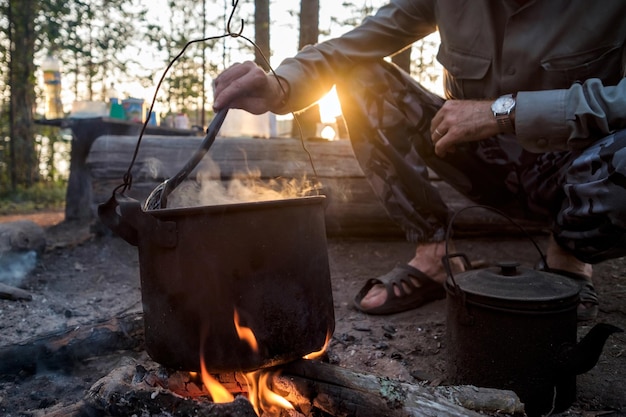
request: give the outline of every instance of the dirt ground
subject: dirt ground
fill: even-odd
[[[140,309],[139,269],[136,249],[117,237],[93,235],[89,225],[64,222],[62,212],[28,217],[46,228],[47,248],[40,258],[37,266],[20,285],[34,295],[31,301],[0,300],[0,347],[15,344],[49,332],[90,323]],[[371,373],[411,383],[427,381],[434,384],[446,384],[445,300],[432,303],[420,309],[390,316],[368,316],[352,308],[352,298],[367,278],[385,273],[397,263],[409,260],[414,246],[403,241],[392,239],[332,239],[328,242],[336,320],[336,329],[329,348],[331,362],[358,372]],[[63,372],[40,369],[36,375],[0,375],[0,416],[44,416],[48,410],[77,402],[94,382],[120,363],[122,357],[133,354],[126,351],[85,361]],[[626,416],[626,332],[611,336],[596,367],[577,379],[578,401],[562,416]],[[597,322],[607,322],[626,329],[626,259],[619,259],[595,266],[595,283],[601,299],[601,308]],[[530,242],[522,238],[457,239],[457,249],[472,258],[491,262],[515,259],[528,267],[537,259],[537,252]],[[591,327],[592,323],[579,326],[579,335],[585,334]],[[17,218],[3,217],[0,221],[11,221]]]

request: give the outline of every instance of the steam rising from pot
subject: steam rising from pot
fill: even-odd
[[[195,181],[187,181],[177,187],[170,197],[168,203],[168,208],[181,208],[199,206],[207,206],[260,201],[278,200],[305,196],[314,193],[316,188],[315,182],[305,177],[301,179],[287,178],[281,178],[263,179],[260,170],[248,170],[250,171],[235,173],[229,181],[219,180],[220,176],[208,171],[203,171],[198,174]]]

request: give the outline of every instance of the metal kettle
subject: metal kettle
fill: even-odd
[[[469,260],[465,254],[451,254],[443,258],[449,274],[445,286],[447,293],[447,355],[448,377],[452,383],[472,385],[514,390],[525,404],[526,413],[530,416],[539,416],[552,410],[558,412],[567,409],[576,399],[576,375],[586,372],[595,366],[608,337],[621,329],[606,323],[598,324],[577,344],[577,305],[579,301],[579,287],[577,282],[565,276],[523,267],[517,262],[500,262],[495,266],[472,271]],[[449,262],[451,257],[460,257],[466,266],[466,272],[454,275],[450,271]]]

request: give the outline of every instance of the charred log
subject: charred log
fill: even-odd
[[[481,415],[495,415],[502,416],[524,414],[523,406],[514,392],[468,386],[433,387],[403,383],[374,375],[356,373],[340,367],[316,361],[302,360],[269,370],[274,374],[271,380],[271,389],[292,403],[296,410],[284,412],[280,415],[299,415],[309,417],[340,416],[368,417],[421,416],[456,416],[477,417]],[[112,416],[117,416],[146,413],[170,412],[175,407],[185,408],[193,404],[206,415],[216,416],[225,411],[213,408],[208,392],[197,377],[183,372],[170,372],[156,364],[132,362],[126,366],[118,368],[100,380],[90,389],[85,401],[90,407]],[[239,399],[249,391],[244,377],[239,373],[213,375],[225,388]]]
[[[285,365],[280,376],[274,379],[276,391],[282,394],[286,394],[286,398],[300,408],[316,407],[331,415],[370,416],[459,416],[476,417],[490,413],[494,415],[523,415],[524,408],[517,395],[511,391],[465,386],[447,386],[434,387],[405,383],[374,375],[356,373],[341,367],[315,361],[301,360]]]
[[[17,301],[21,300],[28,301],[32,300],[32,294],[22,289],[4,284],[0,282],[0,299],[5,299],[10,300]]]
[[[5,377],[20,374],[34,374],[40,366],[49,370],[70,369],[75,363],[91,357],[95,357],[119,350],[133,350],[143,347],[143,314],[139,312],[125,315],[90,325],[76,327],[71,329],[47,334],[33,338],[17,344],[0,347],[0,375]]]
[[[171,373],[155,364],[149,368],[137,363],[130,364],[116,369],[95,383],[88,392],[85,398],[85,402],[90,408],[108,416],[117,417],[136,415],[164,415],[192,417],[198,416],[215,417],[221,416],[236,417],[255,417],[256,415],[250,403],[243,397],[237,397],[233,403],[216,404],[211,401],[207,391],[202,387],[201,383],[187,373],[177,372]],[[226,387],[236,391],[241,391],[241,387],[233,375],[225,377],[232,382]]]

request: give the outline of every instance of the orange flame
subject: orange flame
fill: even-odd
[[[270,389],[271,378],[279,372],[273,372],[262,369],[243,374],[248,384],[248,399],[258,417],[262,412],[266,412],[274,414],[281,409],[294,409],[293,405],[285,398]],[[234,396],[207,371],[203,354],[201,353],[200,361],[202,381],[215,403],[225,403],[234,401]],[[238,335],[241,340],[247,343],[254,352],[258,352],[258,343],[252,329],[241,325],[239,315],[235,308],[233,322]],[[321,355],[327,348],[330,338],[330,332],[329,332],[324,346],[321,351],[310,354],[305,357],[307,357],[317,354]],[[203,348],[200,352],[204,352]]]
[[[202,354],[200,358],[201,372],[202,380],[205,387],[206,387],[210,394],[214,403],[228,403],[234,401],[234,396],[220,383],[216,379],[211,376],[207,370],[205,364],[205,360]]]
[[[305,359],[316,359],[322,356],[326,351],[329,345],[332,335],[332,333],[330,329],[327,330],[326,338],[325,342],[323,346],[320,350],[313,352],[310,353],[302,357]]]
[[[294,409],[293,405],[283,397],[271,390],[269,386],[269,379],[274,374],[266,370],[258,370],[247,373],[243,373],[248,383],[248,398],[254,409],[256,414],[260,416],[262,411],[274,413],[280,409]],[[258,352],[258,343],[252,329],[242,326],[239,319],[239,314],[235,308],[234,315],[234,322],[237,333],[241,340],[246,342],[254,352]]]
[[[271,390],[269,382],[270,378],[277,373],[266,370],[259,370],[243,374],[248,382],[249,391],[248,396],[256,414],[260,416],[262,411],[273,415],[281,409],[294,409],[293,405],[285,398]]]
[[[248,327],[241,326],[238,313],[236,309],[234,311],[234,324],[238,335],[241,340],[247,342],[254,352],[258,352],[258,344],[255,336],[252,330]]]

